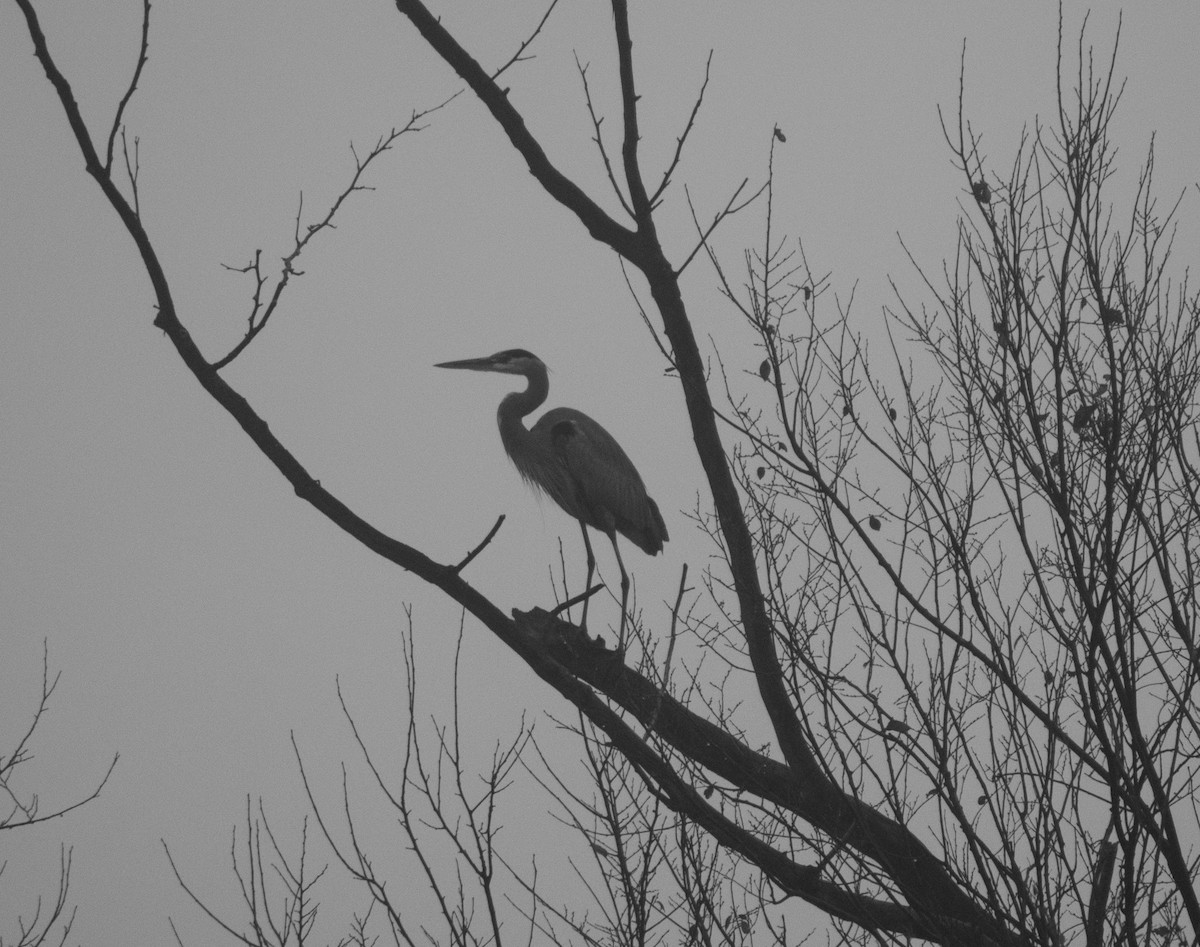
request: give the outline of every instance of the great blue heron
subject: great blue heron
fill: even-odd
[[[617,442],[599,423],[575,409],[559,407],[547,411],[528,429],[521,420],[545,402],[548,392],[547,365],[524,349],[508,349],[487,357],[439,363],[436,367],[523,375],[528,382],[525,390],[508,393],[500,403],[497,415],[502,444],[524,480],[548,494],[563,510],[580,522],[586,549],[588,573],[585,589],[590,587],[596,563],[587,529],[588,525],[606,534],[612,543],[621,576],[622,603],[620,645],[623,641],[629,583],[616,540],[617,532],[650,555],[659,554],[669,535],[657,505],[648,495],[639,473]],[[587,602],[585,598],[582,624],[586,625]]]

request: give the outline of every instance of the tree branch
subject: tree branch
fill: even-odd
[[[397,9],[410,20],[424,39],[459,75],[488,109],[525,160],[530,171],[549,194],[577,216],[592,236],[628,258],[637,252],[636,234],[611,219],[586,193],[554,166],[539,143],[527,129],[523,118],[509,100],[506,91],[501,89],[486,72],[419,0],[396,0]]]

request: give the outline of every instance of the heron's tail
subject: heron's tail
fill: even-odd
[[[656,555],[662,551],[664,543],[669,539],[667,528],[657,505],[653,499],[646,497],[647,510],[649,515],[639,529],[630,531],[626,533],[627,538],[649,555]]]

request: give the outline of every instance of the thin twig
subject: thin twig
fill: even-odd
[[[125,109],[135,92],[143,69],[148,59],[148,40],[151,0],[144,0],[143,7],[142,29],[138,59],[133,74],[125,92],[116,110],[108,138],[105,156],[104,171],[111,173],[115,140],[119,129],[124,137],[122,119]]]
[[[380,137],[365,157],[360,157],[352,142],[350,148],[354,160],[355,170],[348,184],[336,197],[323,217],[314,224],[303,225],[303,192],[301,192],[294,227],[293,248],[282,260],[281,272],[267,305],[260,309],[263,278],[258,266],[261,251],[256,251],[255,263],[243,268],[225,267],[240,272],[252,272],[256,280],[254,303],[243,338],[222,358],[213,363],[214,370],[220,370],[237,358],[265,327],[275,312],[284,292],[293,276],[301,276],[305,272],[296,268],[296,262],[310,242],[316,235],[327,229],[336,229],[332,221],[346,200],[356,192],[374,190],[361,182],[364,174],[376,158],[390,150],[396,141],[405,134],[420,132],[429,126],[423,120],[448,105],[463,91],[459,90],[435,106],[413,112],[405,124]]]
[[[681,275],[692,260],[701,249],[708,249],[708,240],[719,224],[729,217],[736,214],[754,202],[767,188],[769,182],[764,182],[759,189],[738,205],[737,200],[739,196],[750,180],[746,177],[738,186],[722,211],[718,212],[709,226],[702,230],[688,189],[685,184],[685,192],[695,227],[700,236],[696,245],[681,265],[675,269],[676,276]]]
[[[633,210],[625,196],[616,178],[614,169],[603,140],[601,128],[604,118],[598,115],[595,109],[587,76],[588,67],[581,63],[576,53],[575,61],[583,86],[585,97],[585,102],[594,130],[593,140],[598,148],[610,184],[622,207],[630,217],[634,216]]]
[[[517,50],[511,58],[491,74],[491,79],[494,81],[515,63],[533,58],[524,56],[524,52],[533,42],[541,32],[553,11],[560,0],[551,0],[550,4],[532,33],[522,41]]]
[[[138,181],[140,170],[140,140],[139,136],[134,136],[133,158],[131,163],[125,128],[123,126],[121,130],[122,150],[126,172],[130,182],[134,214],[140,218],[140,199],[138,187]]]
[[[637,307],[642,321],[651,335],[656,346],[668,363],[667,373],[678,370],[674,359],[666,344],[650,320],[648,313],[632,283],[626,265],[626,260],[618,256],[618,262],[621,269],[622,275],[631,296]]]
[[[599,583],[558,605],[554,610],[549,613],[551,616],[556,617],[574,605],[584,601],[588,599],[606,587],[603,583]]]
[[[657,206],[661,196],[669,185],[672,176],[680,162],[686,141],[694,126],[709,82],[713,51],[710,49],[706,62],[704,79],[699,93],[693,106],[684,130],[677,140],[674,154],[662,177],[660,184],[650,197],[651,206]]]
[[[506,518],[506,514],[501,514],[493,526],[481,542],[460,562],[451,569],[454,573],[460,573],[489,544],[498,532]]]
[[[646,725],[647,733],[653,732],[661,710],[663,697],[668,693],[672,661],[678,633],[678,620],[685,590],[688,571],[688,563],[683,563],[680,580],[676,599],[671,612],[671,620],[667,653],[665,658],[657,704]]]

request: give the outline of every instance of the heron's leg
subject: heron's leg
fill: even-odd
[[[586,551],[587,561],[587,576],[584,589],[585,593],[590,589],[595,569],[595,557],[590,542],[586,525],[581,519],[580,524]],[[582,618],[580,628],[586,630],[587,613],[590,596],[584,598]]]
[[[621,613],[617,648],[618,652],[624,652],[625,642],[625,632],[627,617],[627,607],[630,582],[621,557],[615,531],[609,534],[613,547],[621,578]]]

